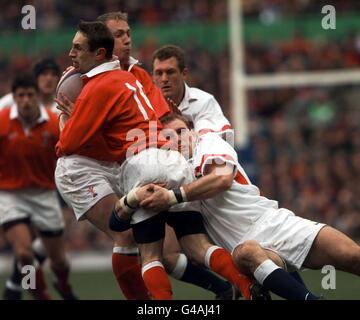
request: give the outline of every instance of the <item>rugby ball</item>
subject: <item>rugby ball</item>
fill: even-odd
[[[59,81],[59,82],[56,89],[56,98],[60,100],[61,100],[60,92],[67,96],[70,100],[70,101],[74,103],[79,95],[81,91],[83,86],[83,82],[81,78],[81,73],[80,73],[73,68],[68,68],[64,73]]]

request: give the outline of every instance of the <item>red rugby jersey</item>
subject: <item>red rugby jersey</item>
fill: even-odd
[[[84,86],[74,106],[73,113],[62,130],[56,149],[58,156],[76,154],[92,158],[101,161],[115,161],[122,162],[128,154],[132,154],[149,147],[159,147],[166,142],[158,140],[158,133],[162,128],[148,99],[142,91],[140,82],[131,73],[117,69],[99,73],[89,78],[84,79]]]
[[[158,118],[160,118],[165,115],[170,111],[169,107],[159,88],[154,84],[151,77],[147,72],[147,71],[137,65],[133,65],[129,71],[139,80],[143,87],[145,93],[149,99],[153,107]]]
[[[59,135],[57,115],[42,107],[39,121],[36,125],[26,131],[17,117],[17,110],[15,104],[12,108],[4,109],[0,113],[0,190],[14,190],[32,187],[36,187],[50,189],[55,189],[54,174],[56,162],[55,146]]]

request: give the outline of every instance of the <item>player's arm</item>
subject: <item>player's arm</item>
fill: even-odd
[[[65,154],[71,154],[73,153],[89,141],[95,134],[103,124],[106,118],[106,114],[109,112],[106,101],[106,96],[107,93],[101,92],[101,88],[97,88],[98,93],[95,99],[94,95],[88,96],[84,98],[78,98],[74,106],[73,112],[64,125],[61,133],[57,147],[58,153]]]
[[[189,184],[185,185],[182,187],[186,196],[186,200],[189,201],[202,200],[216,196],[216,195],[229,189],[233,183],[234,175],[234,171],[235,167],[229,163],[224,163],[222,164],[209,164],[205,166],[205,175]]]
[[[188,184],[184,185],[179,189],[169,190],[156,185],[149,185],[154,189],[154,193],[144,200],[140,202],[140,206],[156,211],[163,211],[178,203],[187,201],[204,200],[215,196],[229,189],[233,183],[235,167],[233,164],[227,162],[220,164],[215,163],[207,164],[204,168],[204,176]]]

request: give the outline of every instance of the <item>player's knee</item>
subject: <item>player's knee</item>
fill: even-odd
[[[233,255],[234,260],[239,267],[244,267],[249,268],[252,264],[256,263],[262,253],[262,250],[260,246],[256,241],[252,240],[247,240],[249,241],[245,241],[242,245],[238,246],[234,252]]]
[[[20,262],[21,265],[25,265],[32,264],[33,262],[34,256],[31,247],[31,245],[27,246],[23,246],[16,249],[15,252],[16,257]]]

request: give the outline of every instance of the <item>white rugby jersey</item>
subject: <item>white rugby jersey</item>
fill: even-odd
[[[214,97],[214,96],[208,93],[197,88],[193,88],[186,85],[185,82],[185,92],[184,97],[178,107],[182,114],[184,116],[190,121],[194,124],[194,130],[198,132],[202,130],[210,130],[216,132],[232,132],[231,126],[229,122],[223,113],[220,106]]]
[[[217,134],[213,133],[207,133],[199,137],[194,149],[192,159],[189,160],[197,178],[201,177],[204,172],[205,165],[211,163],[222,163],[226,162],[235,166],[234,179],[232,186],[226,191],[221,193],[214,197],[201,201],[201,211],[203,215],[206,228],[209,235],[215,243],[222,246],[230,252],[241,242],[244,236],[258,219],[270,208],[278,209],[278,202],[267,198],[260,195],[259,188],[253,185],[250,181],[244,170],[238,162],[237,154],[235,150]]]

